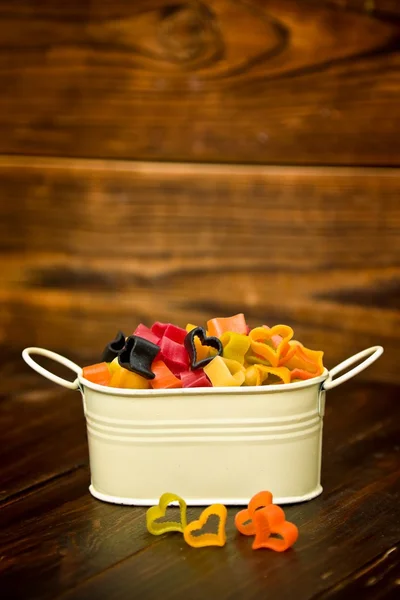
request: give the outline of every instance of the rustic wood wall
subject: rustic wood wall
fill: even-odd
[[[306,345],[325,350],[327,367],[368,346],[380,343],[387,349],[383,358],[363,376],[383,380],[400,380],[396,351],[400,340],[400,177],[400,3],[396,0],[214,0],[174,2],[170,0],[0,0],[0,256],[2,277],[0,323],[1,342],[18,351],[25,345],[40,345],[91,361],[120,326],[129,334],[139,321],[170,320],[184,325],[188,320],[201,323],[213,316],[244,311],[251,324],[288,322]]]

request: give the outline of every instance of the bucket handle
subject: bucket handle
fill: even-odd
[[[332,389],[350,379],[365,369],[379,358],[382,354],[384,350],[382,346],[375,346],[364,350],[352,356],[330,370],[327,378],[323,383],[321,387],[321,391],[326,391]],[[77,377],[74,381],[69,381],[54,374],[43,367],[33,360],[31,354],[41,355],[51,359],[74,371],[78,377],[82,375],[82,368],[75,363],[63,356],[49,350],[37,347],[30,347],[23,350],[22,355],[23,359],[31,368],[51,381],[69,389],[76,390],[79,388],[79,381]],[[365,357],[365,360],[349,371],[336,379],[332,378],[345,369]]]
[[[69,381],[54,374],[37,363],[30,355],[33,354],[44,356],[53,360],[61,364],[75,372],[76,375],[81,376],[82,374],[82,368],[70,360],[54,352],[38,347],[30,347],[23,350],[22,355],[25,362],[34,370],[48,379],[68,389],[77,390],[79,387],[79,381],[77,377],[74,381]]]
[[[382,346],[375,346],[364,350],[352,356],[336,366],[331,370],[329,372],[328,378],[322,383],[322,391],[329,390],[339,385],[353,377],[365,369],[379,358],[382,354],[384,350]],[[367,356],[365,360],[343,375],[335,379],[333,377],[353,364],[357,362]]]

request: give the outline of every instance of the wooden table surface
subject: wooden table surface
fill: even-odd
[[[0,400],[0,419],[2,438],[0,449],[0,595],[6,599],[47,599],[54,598],[111,600],[141,598],[245,598],[332,598],[339,599],[354,595],[367,599],[399,597],[400,593],[400,388],[389,384],[365,382],[359,378],[328,393],[324,431],[323,462],[323,494],[312,502],[286,507],[287,518],[299,526],[299,540],[291,551],[280,554],[265,550],[252,551],[250,539],[236,533],[234,525],[235,508],[230,508],[227,525],[227,545],[223,548],[193,549],[186,546],[180,533],[153,537],[146,532],[144,508],[122,507],[100,502],[89,495],[88,450],[80,394],[57,387],[34,373],[15,355],[3,358],[1,370],[3,385]],[[189,508],[188,519],[196,518],[201,509]]]

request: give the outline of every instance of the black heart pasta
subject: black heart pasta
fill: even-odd
[[[125,345],[118,355],[118,361],[121,367],[131,371],[148,379],[154,379],[155,375],[151,370],[152,363],[160,350],[159,346],[139,336],[132,335],[127,338]]]
[[[108,343],[103,352],[102,355],[101,361],[106,362],[112,362],[118,355],[120,351],[124,348],[125,344],[125,336],[120,330],[116,335],[115,339]]]
[[[205,329],[201,327],[196,327],[187,334],[184,341],[184,345],[188,353],[190,359],[191,367],[193,370],[201,368],[205,366],[212,361],[215,356],[211,356],[198,361],[197,360],[197,353],[195,343],[195,338],[198,338],[203,346],[208,346],[216,350],[219,356],[221,356],[223,352],[223,346],[221,341],[217,337],[211,336],[207,336]]]

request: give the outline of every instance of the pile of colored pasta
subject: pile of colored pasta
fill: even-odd
[[[255,386],[277,384],[287,384],[317,377],[323,373],[323,352],[308,349],[298,341],[292,339],[294,334],[293,329],[286,325],[276,325],[271,328],[265,325],[250,329],[246,323],[245,316],[241,313],[227,318],[215,318],[208,321],[206,329],[189,324],[184,329],[169,323],[156,322],[150,328],[140,323],[133,334],[127,337],[121,332],[103,349],[102,362],[83,368],[83,377],[94,383],[117,388],[140,389],[162,389],[204,387]]]

